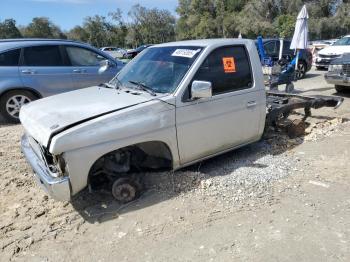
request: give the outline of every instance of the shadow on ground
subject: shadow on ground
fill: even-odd
[[[306,73],[306,74],[303,79],[300,80],[307,79],[309,79],[320,76],[322,74],[320,73],[321,74],[310,73]]]
[[[87,189],[81,193],[72,201],[72,205],[87,222],[92,223],[98,222],[101,223],[115,218],[123,214],[148,207],[173,198],[199,187],[202,181],[215,176],[228,176],[237,169],[241,167],[248,167],[263,168],[268,167],[264,164],[256,163],[259,159],[267,155],[276,155],[281,154],[304,142],[304,137],[293,139],[293,144],[286,141],[290,141],[285,133],[281,131],[271,131],[264,134],[264,138],[260,141],[199,163],[174,172],[146,173],[144,176],[144,182],[146,186],[146,190],[139,199],[125,205],[121,205],[112,198],[110,192],[104,191],[89,193]]]
[[[344,98],[350,98],[350,88],[349,86],[349,90],[347,90],[340,92],[336,92],[331,95],[346,97]]]

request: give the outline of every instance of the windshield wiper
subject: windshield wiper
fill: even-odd
[[[109,83],[108,81],[108,84],[113,86],[113,88],[118,89],[120,89],[122,87],[122,83],[121,82],[116,75]]]
[[[109,83],[102,83],[98,85],[101,87],[112,88],[116,88],[116,86]]]
[[[129,80],[131,81],[127,81],[130,83],[135,85],[140,89],[147,92],[153,96],[156,96],[157,95],[151,88],[144,84],[140,82]]]

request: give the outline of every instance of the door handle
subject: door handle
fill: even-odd
[[[20,71],[24,74],[35,74],[36,72],[36,71],[28,69]]]
[[[86,70],[84,69],[75,69],[74,68],[73,73],[81,74],[82,73],[86,73]]]
[[[257,105],[256,101],[251,101],[247,103],[247,108],[255,107]]]

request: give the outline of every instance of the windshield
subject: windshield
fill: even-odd
[[[350,37],[345,37],[343,38],[342,38],[336,41],[333,45],[335,46],[350,45]]]
[[[125,87],[136,88],[134,83],[138,83],[148,88],[152,91],[158,93],[171,93],[176,89],[186,73],[202,50],[202,47],[186,46],[173,46],[169,47],[162,47],[148,48],[123,68],[117,76],[110,82],[115,85]]]

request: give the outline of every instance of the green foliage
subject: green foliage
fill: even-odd
[[[254,38],[259,35],[266,37],[292,37],[297,15],[303,5],[307,5],[310,18],[309,29],[311,39],[330,38],[338,37],[344,34],[348,33],[350,20],[349,7],[349,0],[179,0],[177,11],[179,18],[176,25],[176,31],[177,39],[184,39],[214,37],[236,37],[240,31],[245,38]]]
[[[0,23],[0,39],[13,38],[19,38],[22,36],[19,30],[16,26],[16,21],[13,19],[5,19],[4,21]]]
[[[60,38],[64,39],[66,38],[65,34],[63,34],[59,27],[52,23],[49,19],[50,18],[42,17],[35,17],[30,24],[26,27],[24,29],[22,33],[23,37],[34,38]]]
[[[67,33],[68,38],[81,41],[86,42],[98,47],[107,46],[119,46],[123,47],[128,46],[136,47],[142,44],[167,42],[175,39],[175,18],[168,10],[160,10],[156,8],[152,9],[148,9],[139,5],[135,5],[130,10],[128,14],[130,21],[129,23],[125,23],[122,18],[122,13],[120,9],[118,9],[114,12],[109,12],[108,17],[100,16],[86,17],[82,26],[77,26],[75,27]]]
[[[350,23],[350,0],[178,0],[178,6],[176,10],[179,17],[175,18],[169,11],[155,8],[149,9],[138,5],[132,6],[128,14],[128,22],[124,22],[121,10],[117,9],[106,16],[90,16],[85,18],[82,25],[78,25],[67,32],[62,32],[60,28],[45,17],[36,17],[26,26],[18,28],[14,19],[7,19],[0,23],[0,38],[36,37],[41,38],[67,38],[89,43],[97,47],[106,46],[136,47],[142,44],[153,44],[175,40],[226,37],[236,37],[241,33],[244,38],[255,38],[259,35],[266,37],[280,37],[291,38],[293,33],[297,15],[303,5],[306,4],[309,14],[309,33],[310,39],[320,39],[335,38],[349,33]]]
[[[148,9],[139,5],[134,5],[131,9],[128,14],[131,20],[131,21],[127,26],[128,31],[126,37],[126,42],[131,46],[136,46],[149,43],[154,44],[165,42],[173,41],[175,38],[175,18],[169,11],[165,10],[160,10],[156,8]]]
[[[74,28],[70,30],[67,34],[67,38],[72,40],[76,40],[84,42],[87,42],[89,38],[89,34],[88,33],[83,27],[79,26],[75,26]]]
[[[279,37],[286,38],[290,38],[292,37],[294,32],[295,26],[296,21],[295,16],[289,15],[281,15],[276,18],[276,25],[279,36]]]

